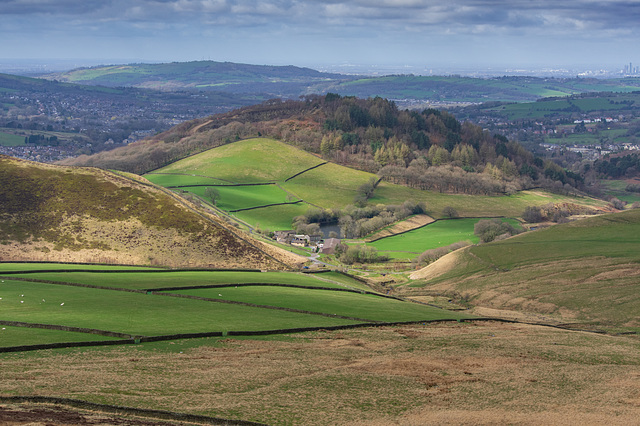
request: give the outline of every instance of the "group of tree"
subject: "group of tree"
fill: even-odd
[[[387,261],[389,257],[383,254],[379,254],[376,248],[370,246],[360,245],[346,245],[343,242],[336,247],[335,254],[342,263],[350,265],[356,263],[377,263]]]
[[[568,217],[578,215],[593,215],[598,213],[598,211],[592,208],[572,203],[550,203],[540,206],[527,206],[522,214],[522,219],[529,223],[552,222],[560,223],[562,222],[566,222]]]
[[[54,135],[49,137],[39,134],[34,134],[25,137],[25,144],[37,145],[58,146],[59,144],[58,137]]]
[[[363,206],[349,205],[342,209],[322,209],[312,208],[305,215],[297,216],[294,220],[292,226],[296,232],[311,235],[320,234],[321,224],[339,224],[342,238],[362,238],[386,226],[415,214],[425,214],[426,206],[422,203],[418,203],[408,200],[400,205],[373,205]]]
[[[510,223],[502,221],[501,219],[481,219],[474,226],[474,233],[480,240],[480,242],[485,243],[506,238],[518,234],[520,231],[512,226]]]
[[[635,153],[622,156],[604,158],[596,161],[594,165],[595,170],[604,177],[607,177],[615,179],[623,177],[633,177],[640,174],[640,154]]]
[[[241,139],[260,136],[272,137],[319,155],[330,161],[378,174],[385,179],[406,185],[445,192],[476,194],[507,193],[534,186],[547,187],[566,191],[568,186],[573,188],[581,186],[581,177],[552,161],[535,156],[519,144],[499,135],[494,135],[469,122],[460,123],[451,113],[430,108],[420,111],[400,110],[394,102],[379,97],[363,99],[329,93],[324,96],[312,95],[298,101],[277,99],[231,112],[183,123],[148,140],[137,142],[101,155],[79,159],[77,163],[142,173],[204,150]],[[364,204],[367,191],[363,191],[356,204]]]

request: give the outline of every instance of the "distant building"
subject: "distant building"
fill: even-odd
[[[279,243],[286,244],[290,244],[294,237],[295,233],[295,231],[291,230],[286,230],[284,231],[275,231],[274,234],[274,238],[275,236],[277,242]]]
[[[335,253],[335,249],[340,243],[340,239],[334,238],[330,238],[325,240],[324,241],[323,246],[320,252],[324,254],[333,254]]]

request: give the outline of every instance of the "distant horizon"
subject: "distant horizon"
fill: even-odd
[[[621,77],[625,68],[631,63],[634,67],[640,64],[631,60],[618,64],[575,64],[571,66],[564,66],[556,64],[504,64],[482,65],[447,63],[434,63],[430,64],[404,63],[393,64],[389,63],[351,63],[347,62],[329,63],[275,63],[241,62],[215,58],[196,58],[188,60],[181,60],[130,58],[0,58],[0,72],[10,74],[14,72],[19,75],[34,75],[67,71],[79,68],[119,65],[177,63],[212,61],[267,66],[292,66],[312,69],[323,72],[349,75],[353,74],[375,76],[382,76],[394,74],[402,75],[439,76],[455,75],[483,77],[514,76],[553,77],[565,77],[574,76],[612,78]]]

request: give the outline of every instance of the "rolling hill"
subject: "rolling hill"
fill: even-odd
[[[263,247],[236,231],[232,231],[216,218],[196,211],[186,203],[156,189],[104,170],[62,167],[24,161],[2,156],[0,160],[0,219],[0,260],[74,261],[125,264],[230,268],[286,268],[286,266],[265,252]]]
[[[295,98],[301,95],[335,93],[347,96],[356,96],[364,98],[377,96],[399,100],[415,100],[446,103],[469,102],[508,101],[525,102],[551,96],[566,96],[578,93],[607,91],[624,92],[639,90],[639,80],[633,78],[602,80],[601,79],[516,77],[477,78],[456,76],[434,76],[394,75],[374,77],[324,73],[312,69],[293,66],[279,66],[257,65],[210,61],[194,61],[152,64],[126,64],[84,68],[48,75],[43,78],[73,83],[114,87],[134,87],[167,90],[211,90],[235,93],[269,93],[274,95]]]
[[[506,240],[472,247],[455,252],[412,274],[414,281],[406,293],[442,292],[462,298],[474,306],[530,313],[565,323],[575,323],[576,328],[591,328],[622,332],[640,332],[640,298],[639,294],[640,260],[640,245],[637,240],[640,233],[640,209],[627,211],[585,219],[519,235]]]
[[[207,187],[215,188],[221,193],[216,205],[251,225],[274,230],[291,229],[292,218],[303,214],[311,207],[326,209],[340,209],[354,203],[354,198],[359,187],[372,179],[380,179],[376,175],[325,161],[321,158],[276,140],[267,138],[255,138],[230,143],[183,159],[144,175],[148,180],[175,191],[192,193],[209,203],[205,192]],[[425,203],[428,213],[435,217],[442,217],[442,210],[447,206],[454,207],[462,217],[519,216],[527,205],[569,202],[594,206],[603,205],[596,200],[583,197],[571,197],[538,191],[523,191],[507,196],[470,196],[458,194],[445,194],[403,186],[384,181],[379,183],[370,201],[372,204],[399,205],[408,200]]]
[[[111,87],[128,87],[149,88],[161,90],[195,90],[218,91],[236,93],[269,93],[280,96],[295,97],[304,92],[311,84],[348,80],[353,78],[345,75],[320,72],[312,69],[293,66],[277,66],[244,64],[228,62],[204,61],[194,61],[152,64],[133,64],[104,66],[75,69],[70,71],[48,75],[43,78],[73,83]]]

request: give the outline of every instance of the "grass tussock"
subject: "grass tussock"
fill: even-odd
[[[0,372],[3,393],[9,395],[63,395],[100,403],[167,410],[254,421],[275,425],[292,424],[324,425],[345,424],[419,424],[534,423],[563,424],[578,418],[585,423],[633,424],[640,413],[637,382],[640,377],[640,353],[636,340],[523,325],[491,323],[390,327],[334,332],[314,332],[261,340],[211,339],[146,344],[122,348],[40,352],[37,357],[28,353],[2,356],[3,368]]]

